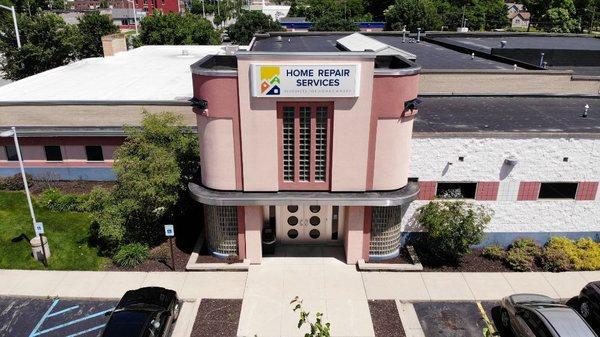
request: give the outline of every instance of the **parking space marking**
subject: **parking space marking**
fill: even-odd
[[[55,331],[99,316],[104,315],[114,309],[114,307],[104,310],[60,324],[40,331],[41,327],[48,318],[58,316],[79,308],[79,306],[77,305],[66,308],[53,313],[52,312],[61,300],[55,299],[31,332],[29,337],[35,337]],[[67,335],[70,337],[79,336],[92,331],[98,330],[105,326],[105,323],[73,334]]]
[[[492,322],[489,318],[486,312],[481,303],[481,301],[476,301],[476,304],[479,310],[484,321],[488,328],[488,330],[491,336],[496,336],[497,332]]]

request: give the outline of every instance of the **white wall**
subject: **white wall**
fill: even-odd
[[[487,230],[491,233],[584,232],[600,232],[600,199],[597,194],[595,201],[555,200],[525,201],[516,201],[520,181],[563,182],[600,181],[600,139],[530,138],[413,138],[412,143],[412,154],[409,177],[417,177],[422,181],[500,181],[498,201],[477,201],[495,210],[495,215]],[[403,220],[404,231],[421,231],[414,224],[414,211],[428,201],[417,201],[412,203]],[[503,164],[505,159],[511,155],[516,156],[518,162],[514,168]],[[464,162],[458,162],[458,156],[464,156]],[[568,162],[563,161],[563,157],[569,157]]]

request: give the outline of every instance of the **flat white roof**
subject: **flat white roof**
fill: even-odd
[[[91,58],[74,62],[67,65],[46,71],[0,87],[0,102],[89,101],[148,101],[184,101],[193,97],[192,80],[189,66],[207,55],[223,53],[223,46],[208,46],[186,45],[184,46],[144,46],[109,57]]]

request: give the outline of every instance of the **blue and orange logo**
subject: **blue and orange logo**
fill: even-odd
[[[261,66],[260,70],[261,84],[260,86],[261,94],[270,95],[281,95],[281,90],[279,86],[281,81],[280,80],[280,67],[274,66]]]

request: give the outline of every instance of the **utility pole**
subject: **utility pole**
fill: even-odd
[[[18,48],[19,49],[21,48],[21,44],[17,21],[16,12],[13,6],[7,7],[9,6],[0,5],[0,9],[1,8],[11,11],[12,14],[16,40]]]

